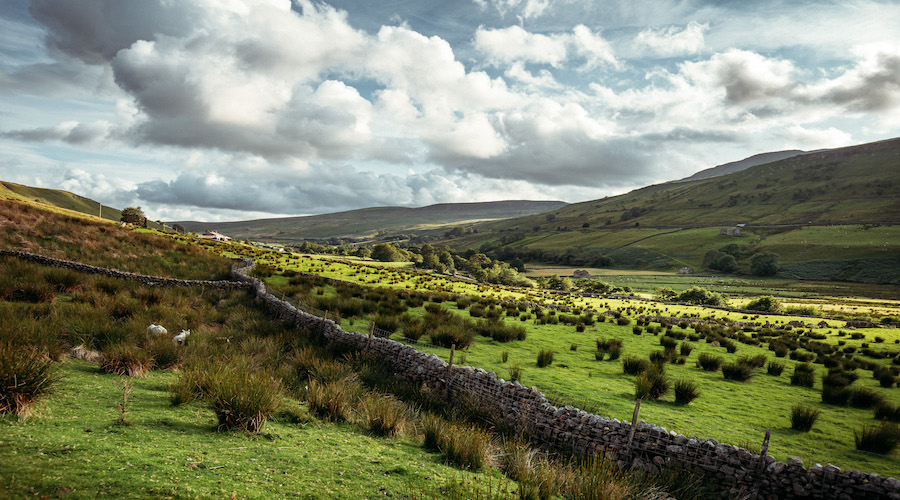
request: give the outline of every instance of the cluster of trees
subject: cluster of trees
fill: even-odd
[[[704,255],[703,266],[707,268],[727,273],[733,273],[739,270],[738,260],[745,257],[745,247],[733,243],[724,246],[717,250],[710,250]],[[778,255],[774,253],[761,253],[753,256],[750,260],[749,268],[751,273],[758,276],[768,276],[776,274],[779,270]]]
[[[525,271],[524,264],[521,260],[510,263],[497,259],[493,259],[482,253],[477,253],[473,250],[468,250],[461,254],[451,251],[448,247],[435,247],[429,244],[413,245],[403,248],[398,247],[389,243],[380,243],[373,246],[369,255],[372,259],[384,262],[412,262],[419,268],[432,270],[443,273],[463,273],[479,281],[491,283],[519,286],[533,286],[533,282],[522,275]]]
[[[680,302],[689,304],[718,306],[725,305],[725,299],[721,294],[707,290],[701,287],[694,286],[679,293],[670,288],[664,287],[658,288],[655,292],[655,297],[660,300]]]

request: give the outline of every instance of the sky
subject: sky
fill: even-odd
[[[0,180],[71,191],[119,208],[140,205],[151,219],[218,221],[325,213],[375,206],[406,206],[515,199],[585,201],[685,177],[703,169],[768,151],[841,147],[900,136],[900,2],[864,0],[821,1],[445,0],[190,0],[4,0],[0,7]]]

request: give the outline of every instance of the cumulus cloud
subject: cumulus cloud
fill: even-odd
[[[856,47],[854,52],[858,58],[857,64],[836,78],[822,82],[810,89],[809,94],[842,106],[851,111],[860,112],[874,111],[879,112],[888,111],[900,106],[900,45],[881,43]]]
[[[662,57],[668,57],[695,54],[701,51],[704,46],[704,33],[710,28],[708,23],[701,24],[693,21],[684,27],[669,26],[664,28],[647,28],[638,33],[634,41],[639,50],[645,50]]]
[[[577,57],[584,60],[583,69],[590,69],[603,64],[618,65],[613,50],[607,41],[584,25],[577,25],[568,33],[556,33],[549,35],[529,32],[519,26],[496,29],[489,29],[481,27],[476,31],[473,43],[476,49],[485,54],[487,62],[496,66],[508,65],[521,62],[547,65],[558,68],[567,65],[570,59]]]
[[[795,82],[794,76],[795,66],[790,60],[770,58],[752,52],[734,49],[724,53],[716,54],[706,61],[686,62],[681,65],[681,73],[696,84],[713,89],[724,89],[726,101],[731,104],[742,104],[771,97],[780,97],[790,93]]]

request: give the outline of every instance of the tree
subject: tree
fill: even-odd
[[[700,287],[695,286],[678,294],[678,301],[690,304],[701,304],[717,306],[724,304],[724,299],[720,294],[712,292]]]
[[[750,264],[750,270],[752,274],[759,276],[768,276],[776,274],[779,270],[778,255],[774,253],[763,253],[752,256]]]
[[[732,273],[736,271],[738,267],[735,257],[729,254],[724,254],[716,261],[714,269],[716,269],[728,273]]]
[[[403,260],[403,257],[400,251],[392,245],[385,243],[380,243],[373,246],[371,257],[375,260],[383,262],[395,262]]]
[[[140,206],[136,207],[127,207],[122,210],[120,221],[130,224],[139,225],[145,227],[147,226],[147,219]]]
[[[666,287],[661,287],[656,289],[654,295],[657,299],[662,300],[673,300],[677,298],[678,294],[674,289]]]
[[[362,258],[368,258],[371,256],[372,252],[368,247],[360,246],[362,247],[357,248],[355,252],[355,256]]]

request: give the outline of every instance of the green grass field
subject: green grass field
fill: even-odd
[[[437,498],[439,489],[454,481],[495,486],[508,481],[483,473],[477,475],[444,465],[439,455],[425,451],[416,438],[378,438],[353,425],[318,422],[312,419],[295,423],[286,415],[268,423],[260,436],[217,431],[214,413],[199,403],[172,408],[166,386],[176,378],[174,371],[152,372],[145,378],[130,378],[131,391],[125,425],[118,424],[123,378],[99,372],[94,365],[71,359],[60,366],[61,381],[53,396],[39,408],[37,416],[21,421],[10,415],[0,416],[0,492],[10,498],[36,497],[94,498],[102,495],[117,498],[371,498],[379,494],[402,498]]]
[[[821,378],[828,370],[816,364],[817,384],[812,388],[790,386],[789,376],[799,361],[778,357],[787,367],[779,377],[767,375],[764,368],[757,369],[750,381],[743,383],[725,380],[721,372],[708,373],[694,366],[700,353],[715,354],[729,363],[741,356],[766,355],[769,360],[777,359],[766,347],[737,343],[737,351],[730,355],[724,347],[714,347],[702,340],[686,342],[694,348],[684,365],[666,364],[670,380],[693,379],[698,385],[702,396],[687,406],[676,405],[670,395],[658,401],[644,402],[641,419],[684,434],[705,437],[757,449],[767,428],[773,429],[770,452],[783,461],[789,456],[801,456],[807,465],[825,463],[893,476],[900,475],[897,459],[854,450],[854,430],[876,422],[871,411],[821,403]],[[457,355],[456,361],[494,371],[501,377],[509,377],[511,367],[518,365],[523,383],[564,399],[579,401],[582,406],[619,419],[629,419],[634,406],[634,377],[622,373],[622,361],[595,361],[595,339],[621,339],[624,345],[623,355],[646,357],[661,348],[658,337],[644,330],[640,336],[633,333],[634,322],[625,327],[606,322],[587,327],[585,332],[577,332],[574,326],[537,325],[533,319],[503,317],[505,322],[527,327],[527,340],[503,344],[484,337],[476,337],[474,344]],[[281,256],[269,264],[372,286],[440,292],[490,298],[564,303],[580,309],[623,310],[627,315],[648,314],[725,318],[738,321],[752,319],[759,322],[786,323],[791,317],[731,313],[692,306],[643,302],[639,300],[553,297],[542,291],[501,289],[400,271],[345,264],[307,256],[291,258]],[[895,329],[865,329],[852,331],[865,337],[853,340],[847,333],[839,335],[843,321],[826,320],[830,327],[804,330],[826,338],[821,342],[859,349],[866,343],[880,351],[900,353],[900,332]],[[790,408],[798,403],[806,403],[822,410],[822,416],[810,434],[790,430]],[[767,280],[739,283],[731,282],[717,283],[710,278],[711,288],[745,297],[771,290],[772,283]],[[900,405],[900,389],[880,387],[870,371],[859,369],[856,386],[870,389],[892,404]],[[882,312],[896,313],[896,301],[844,298],[849,303],[878,304]],[[367,318],[342,318],[342,326],[347,330],[367,331]],[[553,350],[556,358],[550,367],[536,367],[537,353],[542,349]],[[448,359],[449,350],[419,344],[421,348]],[[636,274],[632,279],[645,282],[673,277]],[[443,302],[442,307],[466,317],[469,313],[457,310],[453,302]],[[268,281],[274,285],[285,285],[288,279],[275,275]],[[889,368],[891,358],[879,360],[861,358]],[[813,300],[801,296],[790,299],[796,304],[808,304]],[[694,333],[693,329],[675,327],[673,332]],[[424,308],[410,309],[414,316],[422,316]],[[817,324],[821,319],[801,318]],[[745,304],[747,297],[732,301]],[[504,351],[509,360],[500,362]],[[326,294],[337,293],[327,286]],[[776,289],[786,283],[775,281]],[[875,344],[876,335],[884,340]]]

